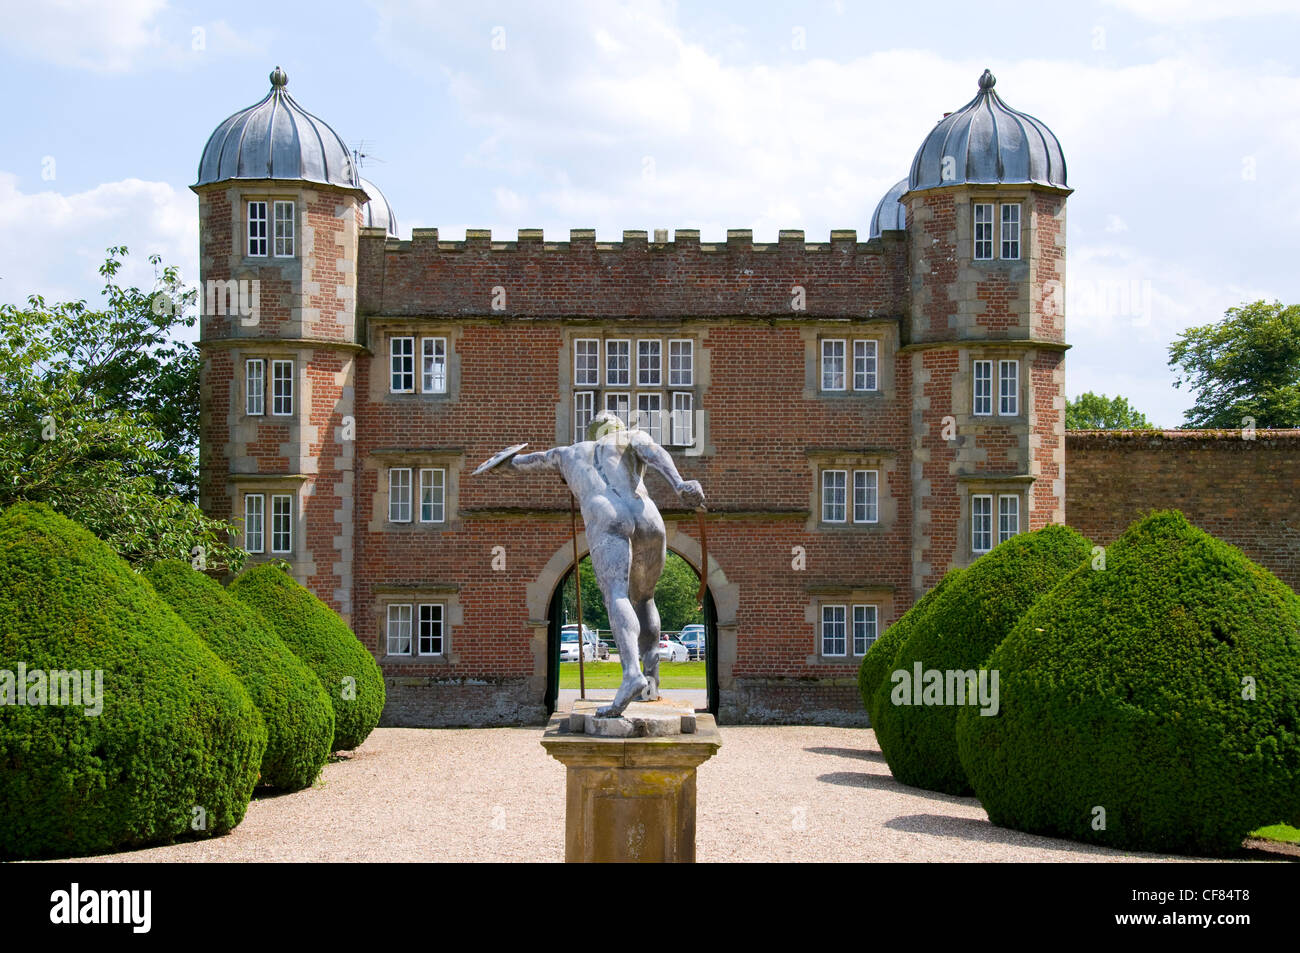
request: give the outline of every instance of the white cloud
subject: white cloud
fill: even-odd
[[[147,67],[182,67],[198,65],[206,55],[222,56],[263,52],[267,45],[267,33],[264,29],[236,30],[223,20],[198,21],[185,11],[169,9],[168,0],[42,0],[38,2],[5,2],[1,11],[5,29],[0,34],[0,45],[15,55],[59,66],[105,73],[121,73]]]
[[[102,184],[88,191],[67,195],[52,191],[25,193],[19,190],[16,175],[0,171],[0,262],[4,263],[0,284],[0,300],[19,305],[30,295],[39,293],[48,301],[97,299],[103,282],[97,271],[111,245],[126,245],[131,253],[118,277],[119,283],[147,288],[154,285],[154,270],[146,258],[153,253],[161,254],[164,263],[178,266],[186,282],[198,281],[197,198],[187,190],[181,191],[166,183],[130,179]]]

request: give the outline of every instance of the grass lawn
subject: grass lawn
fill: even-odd
[[[1254,831],[1250,836],[1289,843],[1300,843],[1300,830],[1284,824],[1276,824]]]
[[[660,689],[706,689],[705,661],[675,663],[665,661],[660,663]],[[622,667],[620,663],[606,662],[588,662],[584,665],[586,688],[616,688],[622,683]],[[579,689],[579,675],[577,662],[563,662],[561,666],[559,685],[561,689]]]

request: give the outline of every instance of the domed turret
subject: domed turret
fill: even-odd
[[[390,204],[383,193],[374,183],[362,177],[359,182],[369,198],[363,207],[363,227],[377,227],[384,228],[389,236],[399,237],[395,214]]]
[[[906,209],[899,199],[908,191],[909,178],[904,178],[895,184],[882,198],[876,208],[870,221],[869,238],[878,238],[883,231],[901,231],[906,229]]]
[[[941,120],[929,134],[915,156],[908,182],[910,191],[962,184],[1036,184],[1066,189],[1066,165],[1058,139],[1045,124],[1031,116],[1009,108],[994,91],[995,77],[986,69],[979,81],[979,94],[962,108]]]
[[[221,123],[211,135],[203,151],[196,185],[200,186],[230,179],[268,179],[297,180],[358,189],[358,179],[352,156],[342,139],[328,124],[304,110],[287,92],[287,75],[277,66],[270,76],[271,89],[263,100],[234,114]]]

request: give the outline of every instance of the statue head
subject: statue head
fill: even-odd
[[[595,441],[608,434],[627,429],[621,418],[611,411],[605,410],[597,413],[588,426],[586,436],[588,440]]]

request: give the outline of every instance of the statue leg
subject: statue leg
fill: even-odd
[[[634,603],[640,626],[640,636],[639,645],[642,669],[649,682],[647,689],[647,700],[657,700],[659,696],[659,673],[660,659],[657,650],[661,635],[659,615],[655,601],[651,598]]]
[[[598,717],[618,717],[645,689],[647,682],[638,665],[640,620],[628,593],[628,582],[631,559],[631,548],[627,540],[614,533],[605,533],[592,539],[591,556],[595,573],[604,597],[614,639],[618,648],[623,670],[623,679],[612,704],[597,710]]]

